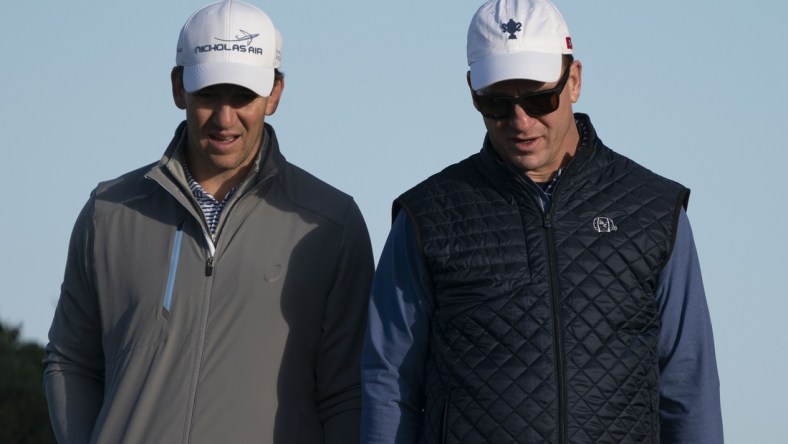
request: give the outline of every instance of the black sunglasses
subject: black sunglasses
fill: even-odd
[[[519,104],[530,117],[538,117],[546,115],[555,111],[559,106],[559,98],[567,82],[571,67],[571,63],[565,70],[557,85],[553,88],[525,94],[516,97],[501,95],[480,95],[475,91],[472,90],[473,101],[476,108],[484,117],[497,120],[509,118],[513,111],[515,104]]]

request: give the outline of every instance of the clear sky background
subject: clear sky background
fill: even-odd
[[[730,1],[555,0],[571,28],[577,59],[583,62],[583,91],[575,110],[589,114],[601,138],[609,147],[693,189],[688,211],[699,250],[716,339],[727,443],[782,443],[787,435],[788,372],[786,267],[788,203],[785,175],[788,119],[784,31],[788,17],[788,3],[776,0]],[[0,219],[4,247],[0,256],[0,320],[21,327],[24,338],[44,344],[59,293],[69,236],[75,218],[95,184],[159,159],[183,115],[172,103],[169,79],[179,29],[192,12],[207,3],[198,0],[68,1],[7,2],[0,17],[4,38],[0,68],[0,152],[5,160],[0,182],[6,194]],[[287,85],[278,112],[267,121],[275,126],[286,158],[355,197],[367,221],[377,258],[388,233],[390,204],[397,195],[429,175],[479,150],[484,134],[483,122],[472,107],[466,84],[465,42],[467,25],[481,0],[316,1],[252,0],[270,15],[284,37],[283,62]]]

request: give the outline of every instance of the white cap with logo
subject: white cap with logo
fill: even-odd
[[[262,10],[241,1],[225,0],[204,7],[195,12],[187,21],[180,32],[176,55],[176,65],[184,67],[183,80],[185,90],[190,93],[214,84],[232,84],[245,87],[261,96],[270,96],[274,82],[274,70],[280,67],[281,57],[282,37],[270,19]]]
[[[470,69],[471,88],[477,91],[497,82],[513,79],[527,79],[542,82],[552,82],[558,80],[561,74],[562,62],[562,55],[573,53],[571,38],[566,24],[559,10],[548,0],[490,0],[482,5],[473,17],[468,31],[467,44],[467,58]]]

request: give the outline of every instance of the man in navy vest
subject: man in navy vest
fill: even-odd
[[[605,147],[587,116],[571,109],[581,94],[582,64],[573,58],[572,38],[560,13],[549,0],[493,0],[481,5],[468,30],[468,80],[474,105],[483,118],[487,131],[481,151],[420,183],[394,201],[394,223],[376,272],[362,362],[363,401],[362,443],[723,443],[718,379],[711,325],[691,229],[685,212],[690,190],[654,173]]]

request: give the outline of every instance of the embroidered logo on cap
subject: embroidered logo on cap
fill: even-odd
[[[515,22],[514,19],[510,19],[507,23],[501,24],[501,28],[503,32],[510,34],[508,39],[517,39],[516,33],[522,31],[522,24],[519,22]]]
[[[254,55],[263,55],[263,48],[253,47],[252,44],[253,40],[261,34],[252,34],[243,30],[239,30],[243,35],[236,35],[234,39],[222,39],[214,36],[215,40],[228,43],[220,43],[196,46],[194,50],[195,53],[218,52],[224,51],[246,53]],[[277,59],[279,59],[278,54],[279,51],[277,49]],[[237,43],[235,44],[227,44],[229,43]],[[244,44],[236,44],[238,43],[246,43]]]
[[[600,233],[609,233],[615,231],[618,229],[616,225],[613,220],[607,217],[596,217],[593,222],[593,226],[596,231]]]
[[[244,35],[238,36],[233,40],[226,39],[222,39],[215,37],[216,40],[226,42],[241,42],[248,41],[247,45],[252,46],[253,39],[259,36],[261,34],[251,34],[243,30],[239,31]]]
[[[571,37],[567,36],[566,39],[567,50],[568,49],[573,49],[572,41]]]

